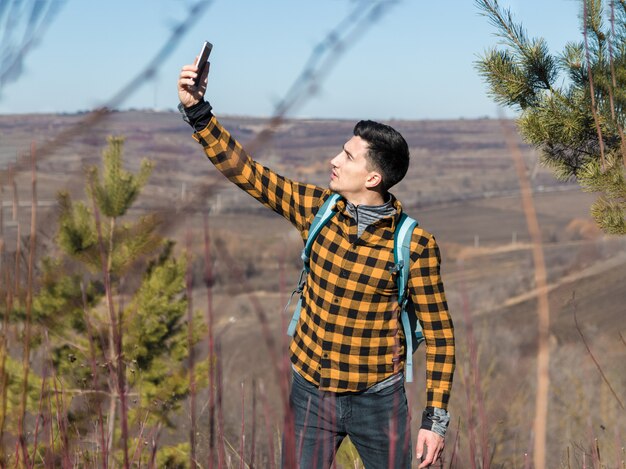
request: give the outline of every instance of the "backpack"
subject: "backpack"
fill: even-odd
[[[400,317],[406,341],[405,378],[407,382],[413,382],[412,356],[424,339],[421,325],[413,311],[413,307],[408,290],[408,282],[410,262],[410,245],[412,233],[419,222],[402,213],[396,228],[394,236],[394,266],[390,271],[397,274],[396,279],[398,290],[398,303],[401,311]],[[310,255],[313,242],[321,230],[336,213],[333,209],[341,195],[333,192],[324,203],[315,216],[311,224],[306,242],[301,254],[303,266],[296,289],[292,292],[291,296],[285,308],[287,310],[294,294],[299,293],[300,297],[287,330],[288,336],[293,336],[295,329],[300,317],[302,302],[302,293],[310,267]]]

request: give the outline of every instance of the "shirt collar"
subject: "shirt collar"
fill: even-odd
[[[402,205],[400,201],[392,194],[388,192],[389,200],[383,205],[391,204],[395,209],[395,213],[392,217],[392,221],[391,226],[392,230],[395,230],[396,225],[403,211]],[[340,197],[333,208],[336,212],[342,212],[346,211],[348,202],[344,197]]]

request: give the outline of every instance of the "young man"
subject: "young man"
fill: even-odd
[[[256,163],[219,123],[211,112],[211,107],[204,99],[209,67],[202,77],[197,77],[195,65],[185,65],[178,79],[179,106],[184,118],[196,131],[193,137],[203,145],[207,157],[227,178],[265,205],[289,220],[306,240],[311,222],[325,200],[335,191],[341,196],[335,207],[337,213],[320,231],[312,247],[309,273],[302,297],[302,310],[290,347],[291,362],[294,370],[290,401],[294,414],[298,468],[329,468],[336,450],[345,436],[349,435],[367,468],[409,468],[411,464],[409,416],[404,388],[403,364],[405,359],[403,335],[398,316],[397,289],[394,273],[394,229],[402,210],[401,204],[387,191],[405,176],[409,162],[408,147],[403,137],[391,127],[371,121],[361,121],[355,126],[354,134],[330,162],[331,171],[328,189],[289,180]],[[440,254],[434,237],[418,226],[412,234],[411,245],[409,291],[426,340],[427,403],[417,441],[416,456],[423,459],[420,468],[427,467],[439,459],[449,418],[447,408],[455,364],[454,334],[440,275]]]

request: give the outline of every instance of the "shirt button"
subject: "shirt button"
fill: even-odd
[[[333,301],[336,305],[337,304],[339,303],[339,298],[334,298]]]
[[[322,371],[320,370],[322,370],[322,366],[320,365],[318,365],[318,370]]]
[[[341,277],[346,278],[348,277],[348,273],[347,271],[342,269],[340,275]]]
[[[328,353],[324,353],[323,356],[323,358],[327,359],[328,357],[329,359],[329,355]]]

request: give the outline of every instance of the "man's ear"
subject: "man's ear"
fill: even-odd
[[[379,172],[373,171],[368,174],[365,185],[368,189],[372,189],[376,188],[382,184],[382,176]]]

